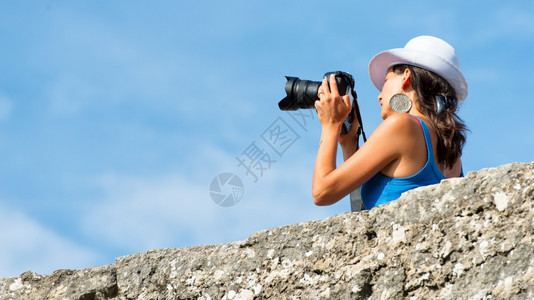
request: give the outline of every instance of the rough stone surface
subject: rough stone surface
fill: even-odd
[[[27,272],[18,277],[0,279],[0,299],[273,299],[534,299],[534,163],[517,163],[470,173],[465,178],[447,180],[438,185],[421,188],[406,193],[397,201],[360,213],[345,213],[322,220],[275,228],[255,233],[244,241],[212,246],[155,250],[118,258],[115,264],[82,270],[59,270],[48,276]]]

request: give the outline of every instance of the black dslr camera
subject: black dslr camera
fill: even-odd
[[[314,105],[315,101],[319,100],[318,95],[318,90],[322,83],[321,81],[300,80],[299,78],[286,76],[287,81],[285,87],[285,89],[287,96],[278,103],[280,110],[310,109],[315,107]],[[351,111],[342,126],[341,134],[345,134],[349,131],[354,119],[355,114],[359,122],[359,132],[363,133],[363,138],[365,142],[366,140],[365,134],[363,130],[362,122],[357,101],[357,95],[354,89],[354,77],[348,73],[340,71],[325,73],[324,77],[328,79],[332,73],[335,75],[337,85],[340,95],[350,95],[352,102],[352,106]]]

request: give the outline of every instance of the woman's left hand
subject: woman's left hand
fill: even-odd
[[[325,77],[318,91],[319,100],[314,103],[318,113],[318,117],[323,127],[338,127],[339,130],[342,124],[347,117],[351,110],[350,96],[346,95],[341,97],[336,83],[335,75],[332,74],[329,79],[330,81],[330,85]]]

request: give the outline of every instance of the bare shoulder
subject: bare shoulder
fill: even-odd
[[[411,135],[415,131],[421,131],[419,122],[412,116],[406,113],[395,113],[388,117],[381,123],[377,129],[386,131],[397,135],[402,134],[407,134]]]
[[[373,145],[376,151],[388,152],[393,157],[398,158],[402,153],[406,153],[412,150],[414,146],[418,144],[418,140],[414,139],[424,139],[423,135],[416,133],[421,132],[421,128],[417,120],[408,114],[401,113],[397,113],[389,116],[378,126],[363,147]]]

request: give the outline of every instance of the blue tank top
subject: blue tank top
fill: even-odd
[[[434,159],[432,143],[429,131],[425,123],[420,118],[413,116],[418,120],[422,127],[423,131],[428,155],[427,160],[422,169],[412,176],[399,178],[391,178],[379,173],[374,176],[368,181],[362,185],[361,191],[362,199],[364,206],[367,210],[379,205],[398,199],[403,192],[419,187],[438,183],[443,179],[447,179],[440,171]]]

